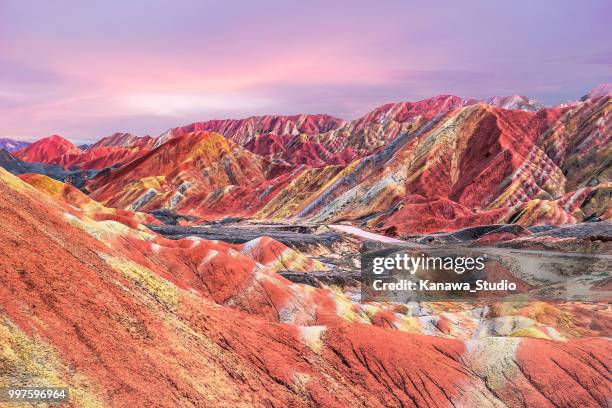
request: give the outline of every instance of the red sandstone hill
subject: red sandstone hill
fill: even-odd
[[[218,134],[209,132],[194,132],[173,139],[127,164],[93,180],[88,187],[92,192],[92,197],[114,207],[148,210],[165,207],[188,210],[206,200],[214,200],[216,195],[230,194],[232,189],[252,190],[265,181],[264,173],[268,163],[263,158],[244,149]],[[236,203],[243,211],[248,210],[249,201]],[[218,211],[228,213],[231,209],[223,206]]]
[[[312,135],[325,132],[339,127],[344,124],[344,120],[328,115],[296,115],[292,116],[255,116],[238,120],[215,120],[204,122],[196,122],[186,126],[170,129],[158,138],[157,146],[170,139],[189,133],[200,131],[208,131],[222,134],[233,141],[241,145],[246,145],[257,136],[265,134],[290,135],[296,135],[301,134]]]
[[[48,164],[62,164],[62,158],[67,155],[78,155],[82,153],[81,150],[66,139],[58,135],[53,135],[46,138],[41,139],[20,150],[15,152],[14,156],[25,161],[32,162],[38,162]]]
[[[336,129],[344,125],[346,121],[327,115],[296,115],[294,116],[256,116],[238,120],[215,120],[204,122],[196,122],[186,126],[170,129],[157,139],[156,145],[160,145],[166,141],[185,134],[197,131],[209,131],[221,134],[230,140],[257,154],[270,158],[282,159],[292,163],[314,165],[331,164],[334,160],[325,152],[325,148],[316,142],[309,142],[310,137]],[[338,159],[342,159],[342,153],[338,153]]]
[[[46,185],[43,180],[31,179],[44,193],[0,169],[0,213],[4,228],[0,229],[0,330],[1,382],[7,385],[49,384],[70,387],[71,406],[153,406],[336,407],[475,406],[604,407],[610,395],[610,341],[602,338],[574,339],[562,342],[532,338],[494,337],[464,341],[448,338],[417,335],[357,322],[366,322],[328,290],[307,288],[291,283],[250,259],[252,249],[202,240],[169,241],[144,230],[134,230],[115,221],[95,221],[71,204],[77,204],[94,212],[103,210],[71,188],[54,197],[58,184]],[[502,315],[504,311],[496,307],[495,314]]]

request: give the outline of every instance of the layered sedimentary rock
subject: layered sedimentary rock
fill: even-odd
[[[265,159],[242,148],[218,134],[209,132],[195,132],[171,140],[156,149],[125,165],[95,179],[88,187],[93,192],[92,197],[114,207],[148,210],[160,208],[185,209],[197,214],[202,212],[199,208],[211,210],[217,206],[217,214],[231,214],[232,205],[243,212],[248,212],[249,205],[256,205],[257,200],[252,196],[255,189],[265,181],[264,171],[267,164]],[[233,202],[226,205],[219,204],[220,198],[228,201],[228,196],[234,197]]]
[[[605,405],[610,393],[610,341],[602,338],[579,338],[606,330],[604,326],[588,329],[590,309],[583,306],[495,305],[479,325],[474,311],[458,306],[455,311],[436,311],[436,304],[428,307],[386,309],[381,305],[358,305],[334,290],[292,284],[275,272],[286,267],[312,268],[303,257],[266,239],[239,245],[197,239],[167,240],[141,226],[145,216],[124,212],[123,217],[102,220],[95,215],[109,210],[70,187],[40,176],[22,176],[27,183],[0,169],[0,213],[5,228],[0,229],[0,339],[1,385],[25,385],[44,384],[70,387],[71,402],[78,406],[293,406],[366,407],[435,406],[546,406],[595,407]],[[598,313],[600,324],[609,325],[609,315]]]
[[[612,178],[609,158],[612,154],[610,124],[610,96],[596,91],[593,96],[567,106],[544,108],[525,97],[493,98],[486,103],[452,96],[441,96],[413,103],[406,102],[384,105],[359,119],[347,122],[323,115],[306,115],[291,117],[254,117],[242,120],[199,122],[169,131],[157,139],[155,153],[107,174],[90,184],[96,198],[112,206],[151,209],[165,208],[202,218],[234,216],[274,219],[299,218],[315,222],[352,221],[394,236],[463,228],[467,226],[510,222],[524,225],[575,223],[591,218],[609,219],[609,184]],[[202,177],[212,165],[182,158],[202,134],[202,130],[217,132],[227,139],[223,154],[209,158],[224,163],[242,163],[246,156],[256,166],[247,166],[249,177],[240,179],[217,173]],[[158,156],[176,156],[171,167],[158,165]]]
[[[527,227],[542,224],[570,224],[587,220],[610,219],[610,185],[612,181],[611,98],[604,85],[579,101],[547,109],[525,97],[492,98],[486,102],[444,95],[417,102],[405,102],[385,105],[356,120],[345,121],[326,115],[266,116],[235,120],[200,122],[170,130],[156,139],[125,134],[113,134],[83,151],[57,138],[44,139],[17,153],[19,157],[81,168],[120,167],[106,170],[87,185],[94,198],[112,207],[149,211],[167,209],[195,219],[216,219],[228,216],[278,220],[300,219],[318,223],[351,222],[391,235],[403,236],[438,231],[449,231],[476,225],[512,223]]]
[[[204,130],[217,132],[253,152],[269,158],[282,160],[295,164],[303,164],[317,167],[332,164],[347,164],[356,158],[366,155],[396,137],[401,131],[415,127],[414,123],[460,106],[472,104],[475,100],[445,95],[417,102],[406,102],[386,104],[357,120],[348,122],[326,115],[274,116],[253,117],[241,120],[226,120],[203,122],[197,122],[187,126],[172,129],[160,136],[158,143],[193,131]]]

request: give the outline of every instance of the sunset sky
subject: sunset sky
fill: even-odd
[[[393,1],[125,1],[50,1],[0,0],[0,136],[32,141],[56,132],[76,142],[93,141],[116,131],[157,135],[168,128],[202,120],[264,114],[328,113],[351,120],[384,103],[403,100],[417,100],[444,93],[480,98],[496,95],[524,94],[550,105],[579,97],[599,83],[612,81],[612,3],[608,1]]]

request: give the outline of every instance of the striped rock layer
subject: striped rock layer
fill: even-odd
[[[393,235],[404,235],[495,223],[517,223],[525,225],[576,223],[594,217],[609,219],[612,145],[611,141],[610,96],[604,95],[560,107],[517,110],[450,96],[442,96],[418,102],[385,105],[356,121],[344,122],[328,116],[256,117],[243,120],[202,122],[171,130],[158,139],[159,146],[138,158],[91,181],[88,188],[95,199],[113,207],[142,210],[166,208],[203,218],[235,216],[269,219],[300,219],[326,223],[350,221]]]
[[[42,176],[17,178],[0,168],[0,256],[0,386],[48,385],[70,387],[71,405],[82,407],[186,406],[303,407],[314,406],[337,407],[473,406],[486,407],[597,407],[606,405],[611,394],[610,361],[611,343],[588,326],[595,312],[589,305],[501,304],[479,311],[460,305],[444,312],[441,305],[421,305],[419,310],[356,304],[337,291],[294,284],[277,275],[275,262],[296,262],[300,254],[288,256],[285,249],[265,239],[240,245],[197,239],[166,240],[142,226],[145,215],[125,211],[122,218],[97,218],[96,214],[111,211],[78,191]],[[598,309],[599,328],[609,324],[610,316]]]

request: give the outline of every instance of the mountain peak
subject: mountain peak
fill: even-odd
[[[15,156],[25,161],[34,162],[42,162],[50,164],[54,164],[55,160],[66,154],[79,154],[83,152],[71,142],[60,135],[55,134],[39,140],[15,152]]]
[[[545,106],[536,100],[527,97],[522,95],[514,94],[516,95],[502,96],[497,96],[489,98],[485,101],[487,104],[501,108],[511,110],[522,110],[531,112],[535,112],[543,108]]]
[[[89,149],[92,149],[100,147],[123,146],[124,147],[142,147],[146,145],[154,139],[147,135],[142,137],[129,133],[121,132],[117,132],[99,140],[93,144],[89,146]]]
[[[71,147],[76,147],[74,144],[67,139],[59,135],[55,134],[54,134],[42,139],[41,139],[34,143],[44,142],[47,143],[52,143],[59,144]]]

